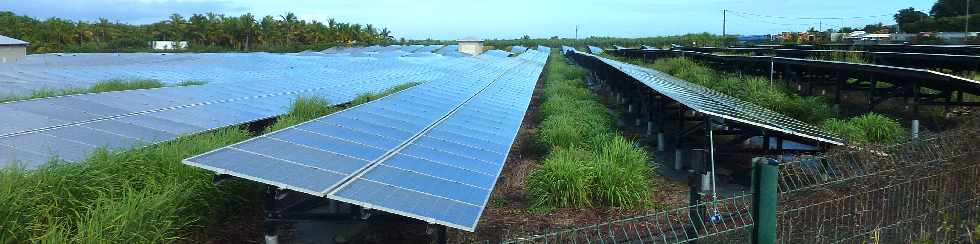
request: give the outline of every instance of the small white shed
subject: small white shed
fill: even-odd
[[[5,63],[12,63],[20,60],[26,57],[26,50],[29,44],[29,43],[24,41],[12,38],[6,36],[0,35],[0,64]]]
[[[151,41],[149,44],[152,49],[157,50],[171,50],[184,49],[188,47],[188,45],[187,41]]]
[[[482,53],[484,49],[484,41],[481,39],[472,36],[461,39],[457,40],[458,44],[459,52],[468,54],[473,55],[478,55]]]

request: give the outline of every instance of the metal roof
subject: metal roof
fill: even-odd
[[[25,46],[29,45],[29,43],[24,41],[5,36],[1,35],[0,36],[0,46],[16,46],[21,45]]]

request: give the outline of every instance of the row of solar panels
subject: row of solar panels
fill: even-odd
[[[695,111],[722,118],[787,134],[836,145],[842,145],[844,141],[835,135],[824,131],[817,127],[756,105],[674,77],[658,71],[573,50],[569,50],[566,54],[574,57],[579,62],[593,62],[617,70],[642,83],[653,90]]]
[[[158,80],[168,84],[173,84],[189,80],[203,81],[209,83],[235,83],[245,81],[281,82],[287,80],[292,82],[309,83],[319,82],[324,77],[336,76],[360,70],[365,66],[384,66],[388,63],[393,66],[404,65],[405,61],[394,59],[382,58],[331,57],[251,53],[243,54],[233,53],[211,54],[159,54],[139,53],[113,54],[100,53],[96,54],[75,54],[58,56],[53,54],[31,55],[20,62],[0,65],[0,97],[12,95],[27,95],[36,90],[56,90],[80,87],[87,87],[99,81],[113,79],[129,79],[134,78]],[[414,59],[423,62],[439,62],[441,57],[435,56],[428,60]]]
[[[548,56],[547,48],[543,52],[529,50],[515,57],[495,57],[487,59],[499,61],[472,72],[460,72],[454,78],[425,83],[388,97],[246,141],[187,159],[185,163],[223,174],[231,175],[313,195],[350,203],[460,229],[473,231],[484,209],[521,124],[535,86]]]
[[[124,149],[169,140],[179,136],[258,120],[283,114],[298,96],[324,97],[335,104],[347,102],[362,93],[377,92],[405,82],[451,80],[455,75],[472,73],[499,62],[496,58],[412,58],[408,59],[375,59],[371,62],[353,62],[344,66],[334,66],[332,71],[309,74],[290,74],[280,80],[260,80],[208,84],[201,86],[179,87],[113,92],[57,97],[0,104],[0,150],[0,164],[17,163],[31,169],[39,167],[54,157],[70,162],[82,160],[99,147],[111,149]]]

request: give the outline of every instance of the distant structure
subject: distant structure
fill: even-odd
[[[0,35],[0,64],[5,63],[12,63],[20,60],[26,57],[26,50],[29,44],[29,43],[24,41],[12,38],[6,36]]]
[[[458,48],[459,52],[468,54],[473,55],[478,55],[482,53],[484,49],[484,40],[471,36],[458,40]]]
[[[189,46],[187,41],[152,41],[148,43],[150,47],[155,50],[172,50],[185,49]]]

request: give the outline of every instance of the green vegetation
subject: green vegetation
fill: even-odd
[[[280,16],[267,16],[258,18],[249,12],[239,16],[228,16],[216,13],[194,14],[186,18],[178,14],[171,15],[168,19],[145,25],[134,25],[110,21],[104,17],[94,22],[68,20],[59,18],[40,20],[27,16],[20,16],[8,11],[0,11],[0,34],[29,42],[28,52],[33,53],[64,52],[135,52],[152,51],[148,45],[149,41],[189,41],[189,49],[180,51],[199,52],[250,51],[295,52],[309,49],[321,50],[329,47],[356,43],[360,45],[385,44],[393,42],[390,31],[386,28],[378,28],[370,24],[365,25],[339,22],[334,19],[327,19],[326,22],[300,20],[294,13],[286,13]]]
[[[235,196],[248,190],[244,185],[237,184],[220,187],[212,186],[209,172],[182,165],[182,159],[248,138],[249,134],[241,128],[233,127],[175,140],[149,147],[118,153],[99,150],[83,163],[70,164],[54,161],[38,170],[26,171],[13,166],[0,170],[0,200],[6,204],[0,205],[0,242],[7,243],[29,242],[106,243],[154,243],[169,242],[182,236],[182,230],[216,220],[234,212],[234,207],[243,204],[245,200]]]
[[[870,60],[865,57],[860,53],[856,52],[836,52],[823,52],[809,56],[810,59],[822,60],[843,62],[867,64],[871,63]]]
[[[241,209],[256,205],[260,187],[248,181],[230,181],[219,186],[212,185],[212,173],[182,164],[183,159],[254,137],[244,126],[235,126],[195,135],[182,137],[171,141],[121,152],[110,152],[104,149],[97,150],[85,162],[65,163],[56,159],[36,170],[29,171],[13,166],[0,169],[0,211],[0,243],[50,242],[55,243],[159,243],[174,242],[195,232],[202,231],[202,227],[221,225],[223,221],[239,214]],[[301,97],[292,106],[288,114],[284,115],[271,127],[264,131],[272,131],[273,127],[284,128],[339,111],[323,98]],[[407,87],[403,85],[388,90],[384,94],[390,94]]]
[[[898,142],[905,137],[905,132],[899,123],[894,119],[875,113],[869,113],[863,115],[844,120],[834,118],[824,121],[822,127],[826,130],[845,137],[848,141],[860,143],[873,143],[890,144]]]
[[[358,105],[382,98],[383,97],[387,96],[412,87],[421,83],[422,82],[409,82],[407,83],[401,84],[391,88],[379,93],[365,93],[358,96],[350,102],[352,106]]]
[[[605,48],[612,48],[613,45],[618,45],[626,47],[638,47],[642,45],[661,47],[665,47],[671,44],[676,44],[688,46],[723,46],[724,43],[735,43],[735,36],[727,36],[723,38],[722,36],[708,33],[701,33],[697,34],[689,34],[672,36],[634,38],[600,37],[592,37],[576,39],[570,38],[560,38],[556,36],[549,38],[537,38],[533,39],[528,36],[518,39],[503,39],[487,40],[485,44],[494,46],[503,47],[518,45],[529,47],[534,47],[538,45],[542,45],[555,48],[563,45],[577,47],[581,50],[585,50],[584,47],[590,45]]]
[[[541,121],[535,137],[536,143],[547,149],[549,153],[538,168],[531,173],[527,180],[528,192],[535,208],[542,209],[602,206],[637,208],[649,206],[652,187],[650,179],[653,172],[648,164],[650,157],[643,149],[635,146],[616,132],[614,118],[596,96],[584,85],[584,70],[569,65],[561,61],[557,54],[549,61],[544,90],[544,101],[540,106],[539,113]]]
[[[810,124],[822,125],[825,130],[835,133],[852,143],[888,143],[900,141],[906,136],[904,130],[896,120],[879,114],[868,114],[848,120],[837,119],[840,115],[821,97],[803,97],[783,86],[778,81],[774,84],[764,77],[719,72],[686,58],[659,59],[651,65],[638,60],[628,60],[632,63],[649,67],[666,73],[676,77],[769,109],[786,115]]]
[[[130,90],[158,88],[166,86],[162,82],[152,79],[136,79],[132,80],[112,79],[113,80],[100,81],[88,88],[76,88],[60,90],[53,90],[45,89],[33,91],[31,95],[19,96],[15,96],[0,98],[0,103],[33,99],[81,94],[90,93]],[[175,84],[175,86],[184,86],[201,85],[205,82],[189,80]]]

